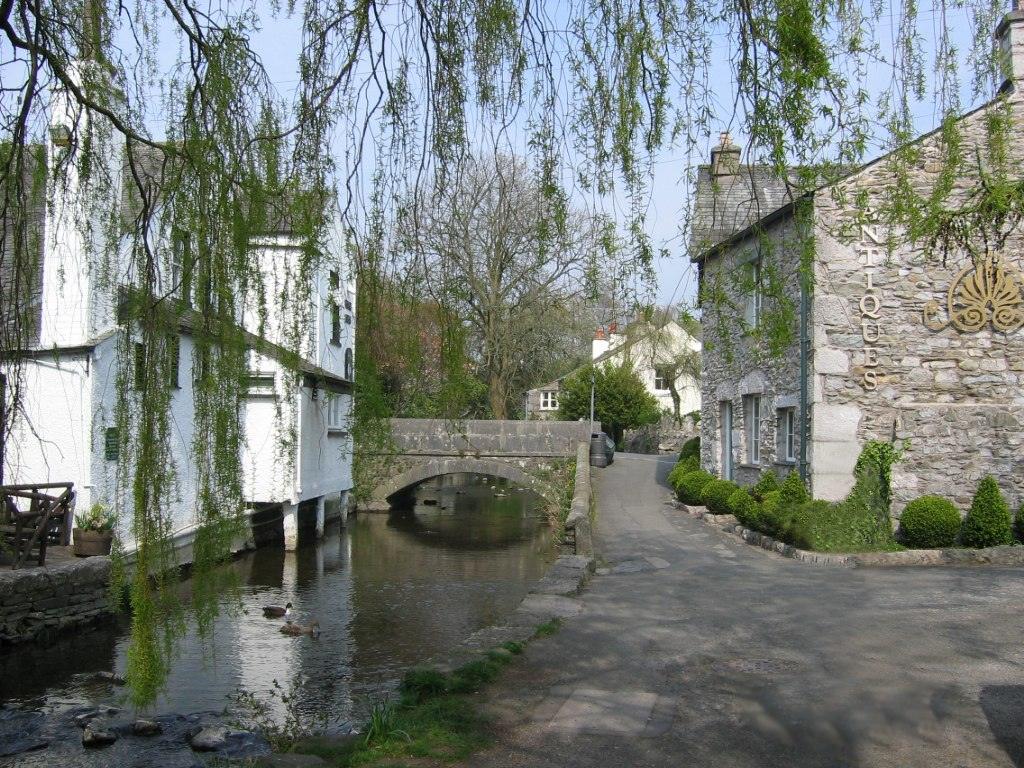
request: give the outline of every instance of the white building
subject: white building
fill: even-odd
[[[118,346],[126,339],[117,319],[119,292],[132,287],[118,282],[117,272],[101,269],[90,255],[99,252],[95,231],[83,224],[95,209],[125,221],[132,220],[125,146],[112,140],[106,155],[108,199],[90,199],[88,211],[74,161],[60,186],[48,181],[46,200],[36,216],[40,231],[38,267],[30,297],[32,327],[27,349],[6,351],[24,361],[20,369],[22,399],[5,442],[3,464],[5,484],[74,481],[79,512],[97,501],[118,509],[122,539],[130,547],[130,504],[118,490],[132,457],[120,456],[115,413],[117,379],[120,371]],[[264,530],[282,530],[287,548],[296,547],[300,515],[321,533],[325,518],[343,513],[352,484],[352,444],[350,430],[355,332],[355,280],[339,232],[335,231],[322,244],[322,271],[314,276],[308,327],[301,335],[305,341],[298,351],[301,380],[295,387],[294,368],[285,368],[278,353],[284,345],[282,308],[276,298],[301,245],[289,232],[271,232],[250,241],[261,257],[267,307],[248,307],[241,324],[262,353],[250,352],[250,386],[241,408],[244,445],[242,458],[245,511]],[[179,336],[168,341],[178,350],[170,401],[171,460],[175,477],[171,508],[172,534],[185,560],[196,523],[198,479],[191,451],[196,417],[193,396],[193,331],[198,312],[182,312]],[[46,154],[50,166],[75,115],[59,105],[59,94]],[[159,264],[160,279],[176,285],[175,263]],[[266,318],[264,338],[254,336],[259,308]],[[191,306],[192,295],[178,295],[177,300]]]
[[[593,365],[611,364],[617,366],[629,362],[647,389],[657,400],[663,412],[673,415],[677,413],[673,396],[673,389],[679,399],[678,415],[682,416],[699,410],[701,401],[699,380],[691,375],[680,373],[681,361],[689,352],[699,357],[701,353],[701,342],[675,322],[670,320],[660,325],[639,321],[631,324],[621,333],[613,322],[607,329],[598,327],[592,342],[591,356]],[[527,419],[557,418],[558,396],[564,376],[552,382],[528,391],[525,398],[524,415]]]

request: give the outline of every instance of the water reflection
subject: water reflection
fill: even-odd
[[[292,553],[264,548],[233,563],[242,586],[239,603],[226,600],[211,643],[204,645],[191,633],[182,642],[166,690],[153,711],[188,712],[223,709],[230,693],[241,687],[261,694],[296,680],[302,685],[292,703],[301,714],[329,713],[340,720],[361,718],[367,700],[406,669],[454,646],[478,628],[498,621],[510,612],[544,570],[551,555],[550,537],[537,499],[500,482],[468,475],[435,481],[416,489],[405,507],[386,515],[359,515],[346,528],[329,530],[325,539]],[[127,644],[125,624],[79,633],[48,649],[17,648],[0,655],[0,700],[55,706],[114,701],[120,692],[95,678],[96,671],[123,671]],[[288,637],[279,632],[280,622],[263,618],[262,605],[281,605],[292,601],[298,622],[320,621],[322,637]]]

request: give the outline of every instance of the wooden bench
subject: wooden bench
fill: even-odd
[[[70,545],[76,494],[71,483],[43,483],[45,484],[0,485],[0,541],[14,549],[14,562],[11,569],[19,569],[36,551],[38,565],[44,565],[47,545]]]

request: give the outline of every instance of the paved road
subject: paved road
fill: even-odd
[[[596,471],[601,554],[610,572],[596,577],[583,597],[584,608],[556,636],[530,644],[525,662],[513,665],[491,697],[500,724],[498,744],[466,765],[511,768],[517,766],[895,766],[1024,766],[1024,570],[1003,568],[836,569],[803,564],[745,545],[666,505],[668,461],[620,454],[610,468]]]

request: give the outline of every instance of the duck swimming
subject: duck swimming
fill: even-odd
[[[317,621],[312,622],[310,625],[306,626],[294,623],[289,620],[286,624],[280,627],[280,632],[287,635],[292,636],[310,635],[314,637],[318,637],[320,633],[320,627]]]
[[[292,603],[288,602],[285,607],[275,606],[267,606],[263,607],[263,613],[266,618],[281,618],[290,619],[292,612]]]

